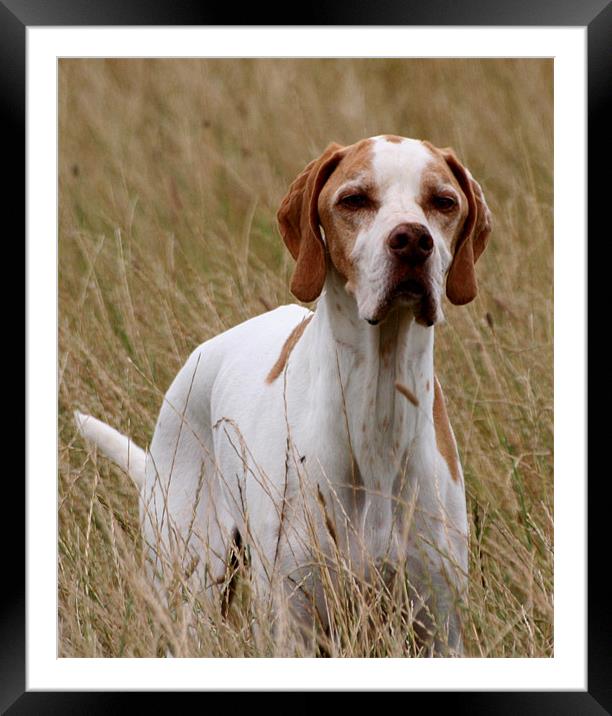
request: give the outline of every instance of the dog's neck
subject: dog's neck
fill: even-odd
[[[354,487],[348,491],[347,513],[355,516],[370,554],[378,556],[388,554],[397,504],[407,504],[420,490],[419,481],[431,473],[432,467],[428,462],[435,435],[432,417],[434,389],[433,353],[434,331],[416,323],[408,308],[396,309],[379,325],[373,326],[359,317],[355,300],[345,289],[345,283],[334,269],[330,269],[314,317],[307,330],[308,339],[297,346],[309,366],[310,395],[314,406],[322,406],[322,410],[316,412],[315,429],[331,436],[339,451],[344,444],[350,450],[352,465],[350,475],[329,475],[331,479]],[[401,503],[394,500],[392,496],[401,497]]]
[[[325,289],[319,301],[312,325],[312,330],[318,345],[327,355],[325,370],[330,381],[341,385],[341,399],[345,405],[338,406],[344,411],[354,456],[365,481],[386,482],[397,475],[415,441],[431,432],[434,388],[433,354],[434,330],[417,324],[408,308],[396,308],[380,325],[372,326],[359,317],[355,300],[346,290],[344,281],[333,267],[328,271]],[[332,386],[327,385],[328,397],[338,393]]]

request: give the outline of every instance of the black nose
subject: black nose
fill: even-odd
[[[415,265],[422,263],[430,256],[433,250],[433,240],[427,228],[421,224],[415,223],[404,223],[395,227],[387,239],[387,246],[393,255]]]

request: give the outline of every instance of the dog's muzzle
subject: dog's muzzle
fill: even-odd
[[[437,308],[432,289],[429,263],[428,259],[432,256],[434,245],[433,239],[427,227],[418,223],[401,223],[392,230],[386,240],[386,246],[392,260],[392,268],[390,273],[388,303],[399,302],[413,307],[416,322],[425,326],[431,326],[436,322]]]

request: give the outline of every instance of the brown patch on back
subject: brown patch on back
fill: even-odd
[[[271,369],[266,378],[266,383],[271,384],[281,374],[285,367],[293,349],[301,337],[308,324],[312,319],[314,314],[311,314],[295,326],[283,345],[279,357]]]
[[[403,140],[403,138],[399,136],[395,135],[382,135],[384,139],[388,142],[393,143],[401,143]]]
[[[440,453],[447,463],[452,478],[455,482],[459,480],[459,470],[457,450],[456,445],[450,424],[442,391],[440,384],[436,376],[434,376],[434,390],[433,419],[435,430],[437,447]]]
[[[419,401],[412,391],[405,385],[398,381],[395,383],[395,387],[398,391],[400,393],[410,401],[415,407],[419,407]]]

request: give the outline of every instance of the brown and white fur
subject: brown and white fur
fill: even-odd
[[[205,586],[224,576],[228,551],[235,536],[250,546],[252,576],[262,593],[291,592],[297,611],[307,612],[312,603],[325,625],[325,605],[311,567],[312,529],[321,545],[338,550],[366,580],[373,565],[392,563],[408,573],[417,612],[434,614],[432,653],[462,654],[460,609],[467,585],[467,519],[463,476],[439,381],[434,374],[434,325],[441,320],[443,292],[455,304],[469,303],[477,293],[474,264],[486,246],[491,218],[480,187],[452,152],[418,140],[380,135],[349,146],[331,145],[294,180],[277,213],[281,235],[296,262],[290,289],[300,301],[318,301],[314,313],[298,305],[286,305],[252,319],[202,344],[192,353],[166,394],[148,452],[94,418],[76,413],[79,430],[131,474],[140,488],[142,527],[154,564],[179,560],[184,566],[196,564],[192,577]]]

